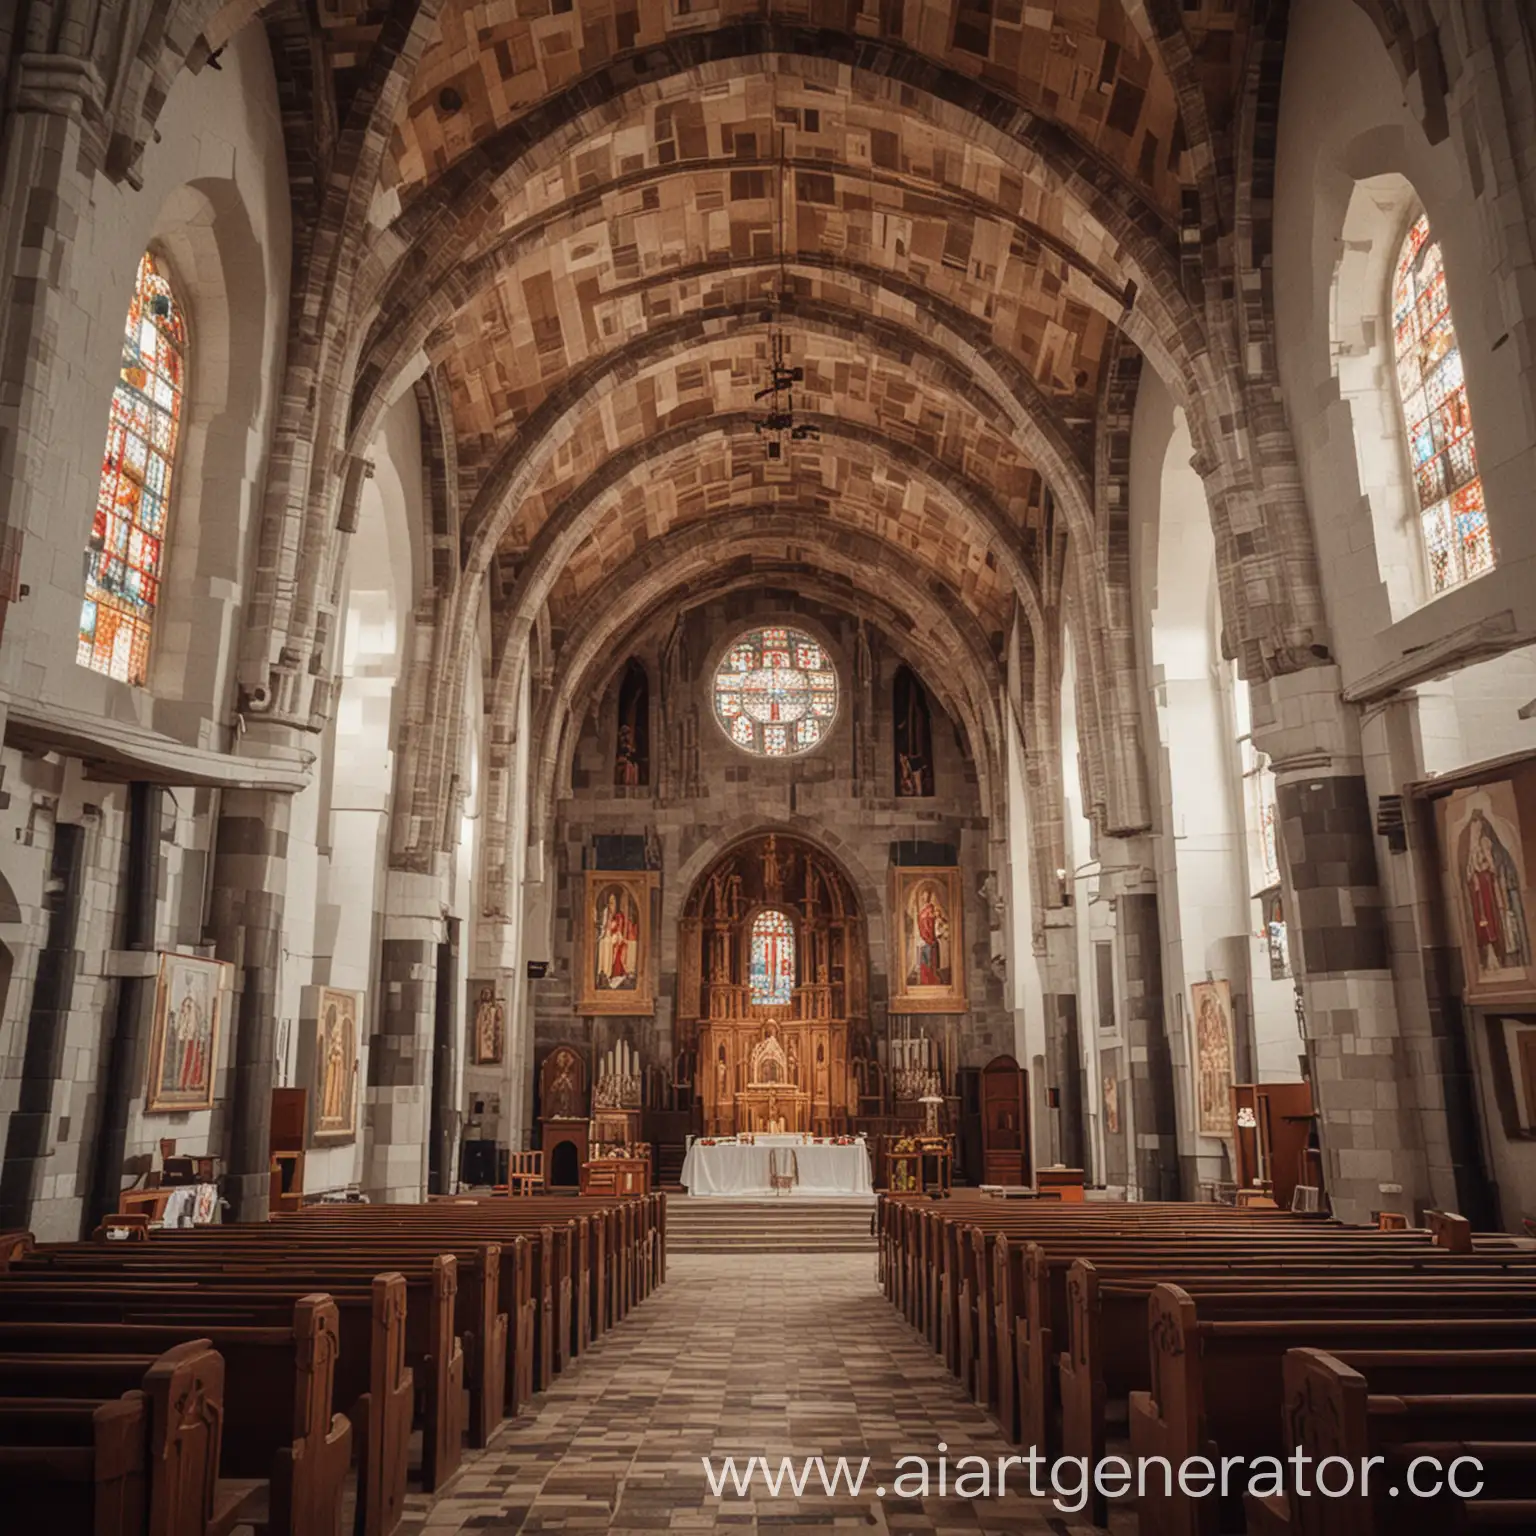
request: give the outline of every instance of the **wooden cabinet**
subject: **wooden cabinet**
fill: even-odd
[[[983,1183],[996,1185],[1021,1186],[1031,1182],[1026,1096],[1026,1074],[1013,1058],[1005,1055],[994,1058],[981,1072],[981,1119]]]
[[[1277,1206],[1290,1210],[1297,1184],[1316,1186],[1321,1182],[1321,1159],[1310,1150],[1314,1113],[1310,1085],[1304,1082],[1237,1084],[1232,1089],[1235,1128],[1234,1151],[1235,1175],[1239,1190],[1268,1186]]]
[[[581,1191],[583,1195],[643,1196],[649,1193],[649,1156],[599,1158],[583,1163],[581,1171]]]
[[[1036,1191],[1043,1195],[1052,1194],[1062,1203],[1081,1203],[1085,1201],[1083,1169],[1061,1166],[1041,1167],[1036,1174]]]
[[[546,1188],[574,1190],[580,1187],[582,1165],[590,1159],[590,1121],[584,1116],[580,1118],[546,1118],[541,1123],[542,1149],[544,1156],[544,1175]]]
[[[271,1095],[271,1111],[269,1133],[269,1161],[270,1179],[269,1210],[273,1213],[298,1210],[302,1207],[305,1175],[305,1144],[307,1132],[307,1090],[300,1088],[273,1088]]]

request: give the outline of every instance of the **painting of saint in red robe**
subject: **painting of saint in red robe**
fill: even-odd
[[[648,1013],[654,1008],[654,982],[651,955],[651,908],[656,875],[645,871],[586,870],[585,875],[585,920],[578,925],[578,956],[573,957],[573,971],[580,979],[579,1010],[584,1013],[633,1016]]]
[[[641,961],[639,914],[633,895],[621,886],[610,885],[599,892],[595,920],[596,987],[606,991],[635,990],[638,986]]]
[[[918,987],[948,987],[952,973],[950,922],[942,891],[936,883],[924,883],[916,888],[912,906],[911,929],[913,952],[909,966],[908,985]]]
[[[1508,971],[1522,971],[1530,965],[1531,958],[1520,871],[1510,850],[1487,814],[1480,808],[1474,812],[1462,836],[1463,856],[1462,866],[1468,914],[1476,948],[1480,975],[1486,977]]]
[[[953,1013],[967,1011],[963,900],[958,866],[928,866],[894,866],[890,871],[893,926],[890,1012],[906,1014]]]
[[[146,1112],[171,1112],[212,1107],[223,998],[230,968],[219,962],[177,954],[161,955],[151,1046],[151,1055]]]
[[[1506,780],[1454,791],[1443,804],[1445,873],[1450,903],[1460,931],[1466,989],[1469,994],[1498,995],[1525,991],[1536,977],[1526,877],[1526,857],[1514,784]]]

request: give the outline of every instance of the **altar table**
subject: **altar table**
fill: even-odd
[[[869,1155],[865,1144],[806,1144],[788,1137],[754,1144],[724,1143],[704,1145],[696,1139],[689,1148],[679,1180],[692,1196],[754,1196],[774,1193],[769,1170],[774,1163],[781,1175],[794,1168],[799,1176],[787,1194],[799,1196],[867,1196],[873,1193]]]

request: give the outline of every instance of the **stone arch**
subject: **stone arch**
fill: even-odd
[[[460,694],[460,669],[478,604],[474,597],[500,533],[500,523],[487,520],[489,508],[499,508],[502,522],[525,490],[535,484],[540,466],[575,432],[580,419],[601,397],[600,389],[613,390],[642,358],[669,356],[669,350],[685,350],[704,332],[702,321],[691,319],[651,333],[637,347],[604,358],[600,369],[571,380],[531,417],[500,461],[499,473],[487,477],[477,501],[484,510],[478,522],[471,513],[470,549],[454,595],[451,615],[440,629],[432,672],[438,685],[428,722],[428,744],[434,755],[417,792],[434,804],[440,793],[442,759],[452,735],[447,712]],[[512,626],[507,643],[517,648],[525,641],[530,616],[542,610],[544,591],[566,556],[548,549],[555,534],[550,533],[519,574],[513,605],[522,610],[522,627]],[[785,306],[796,322],[837,335],[839,319],[795,306]],[[1026,453],[1035,425],[1022,409],[1010,413],[1024,437]],[[760,316],[745,307],[730,312],[733,318],[760,325]],[[1090,601],[1096,602],[1101,586],[1096,579],[1084,582]],[[1084,500],[1078,500],[1080,525],[1085,527],[1091,514]],[[1102,630],[1096,614],[1090,633],[1096,640]],[[893,340],[886,345],[899,356],[903,355]],[[1083,497],[1083,481],[1078,477],[1079,497]]]
[[[1349,414],[1359,495],[1352,499],[1351,522],[1369,528],[1369,542],[1392,622],[1419,608],[1427,599],[1421,546],[1416,531],[1416,508],[1408,479],[1400,408],[1395,387],[1390,289],[1393,269],[1407,226],[1420,207],[1418,194],[1406,177],[1392,171],[1356,180],[1346,209],[1330,293],[1330,351],[1342,401]]]
[[[860,903],[860,915],[866,923],[866,942],[873,946],[872,926],[884,912],[880,885],[865,866],[856,849],[827,825],[795,814],[766,818],[750,812],[731,819],[693,850],[672,879],[663,883],[661,931],[674,946],[677,925],[708,872],[735,847],[770,833],[781,834],[809,844],[828,857],[839,870]],[[676,964],[675,946],[669,959]]]
[[[672,585],[656,596],[637,595],[637,578],[630,570],[621,570],[587,609],[614,627],[611,633],[592,627],[574,640],[583,647],[578,660],[567,665],[558,691],[539,705],[534,726],[536,765],[533,828],[538,832],[550,825],[556,788],[569,761],[568,728],[570,699],[583,688],[588,674],[616,631],[629,646],[633,634],[618,627],[627,623],[637,631],[693,573],[719,570],[723,556],[733,547],[706,533],[686,566],[675,543],[665,559]],[[997,816],[1004,812],[997,758],[1001,751],[1001,730],[994,711],[1001,680],[994,678],[972,698],[952,695],[947,688],[936,686],[935,693],[948,713],[967,730],[976,762],[982,802]],[[849,577],[879,568],[886,584],[902,595],[908,612],[919,613],[932,609],[932,601],[909,583],[872,538],[860,537],[850,541],[853,558],[831,565]],[[984,646],[973,641],[958,653],[970,663],[966,676],[987,681],[990,671]],[[771,537],[762,514],[740,514],[742,545]],[[515,673],[496,691],[499,709],[516,694]],[[754,568],[747,580],[761,582],[764,572]],[[923,647],[915,653],[925,661],[932,660]]]
[[[237,640],[238,604],[209,590],[239,591],[244,578],[251,477],[249,433],[264,404],[260,370],[238,366],[241,358],[260,357],[268,310],[261,244],[240,191],[232,180],[204,177],[174,187],[159,207],[146,245],[164,258],[187,317],[186,387],[159,602],[156,609],[148,681],[153,695],[222,710],[228,686],[227,657]],[[217,639],[197,646],[168,642],[168,636],[194,630]],[[98,424],[105,435],[107,414],[104,406]]]

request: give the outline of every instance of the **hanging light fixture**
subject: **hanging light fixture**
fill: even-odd
[[[767,405],[765,414],[754,421],[755,430],[765,441],[766,456],[771,460],[782,460],[786,443],[820,439],[816,427],[796,421],[793,394],[794,385],[804,382],[804,367],[791,364],[786,338],[781,325],[782,306],[787,287],[787,260],[785,240],[784,182],[787,171],[782,128],[779,133],[776,242],[779,267],[778,280],[771,311],[769,382],[754,394],[754,402]]]

